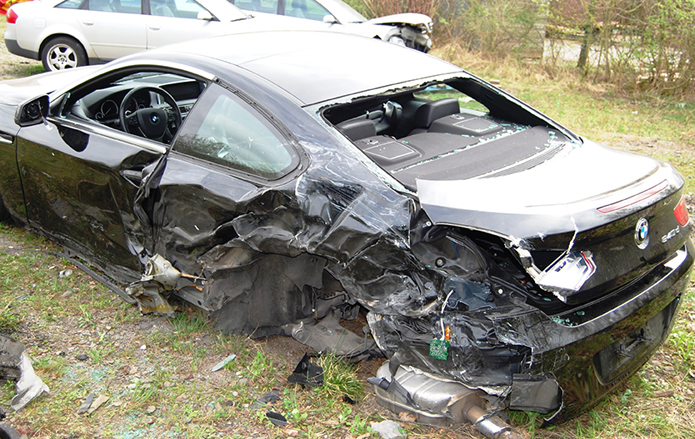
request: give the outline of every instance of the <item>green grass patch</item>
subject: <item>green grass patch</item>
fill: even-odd
[[[593,83],[572,69],[549,71],[539,64],[525,64],[515,60],[486,60],[483,55],[468,52],[455,45],[435,48],[432,53],[458,65],[487,80],[498,82],[501,88],[521,99],[578,134],[599,142],[611,144],[625,135],[650,140],[657,139],[681,143],[695,148],[695,102],[644,95],[638,96],[628,95],[615,86]]]

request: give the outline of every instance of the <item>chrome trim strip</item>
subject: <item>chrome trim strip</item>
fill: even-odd
[[[121,132],[104,127],[72,120],[52,117],[46,119],[56,125],[60,125],[97,135],[109,138],[124,143],[128,143],[158,154],[166,154],[167,148],[156,142],[143,138]]]
[[[0,143],[6,144],[10,144],[10,145],[14,143],[13,138],[13,136],[4,133],[0,133]]]
[[[663,264],[666,267],[672,270],[674,270],[680,266],[686,260],[687,256],[687,252],[683,246],[681,249],[677,250],[676,254],[670,260]]]

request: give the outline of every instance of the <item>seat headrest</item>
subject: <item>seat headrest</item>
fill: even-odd
[[[359,119],[355,120],[350,120],[342,122],[336,125],[336,128],[349,138],[354,141],[370,137],[376,136],[376,127],[373,121],[369,119]]]
[[[417,109],[414,118],[414,125],[418,128],[428,128],[436,120],[445,116],[459,113],[460,111],[458,100],[454,98],[446,98],[440,100],[428,102]]]

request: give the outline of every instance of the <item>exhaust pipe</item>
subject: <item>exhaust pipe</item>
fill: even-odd
[[[431,376],[415,368],[400,366],[396,368],[387,360],[377,371],[377,377],[368,379],[370,383],[374,384],[378,402],[383,406],[396,413],[407,411],[415,415],[419,423],[440,427],[456,425],[465,422],[470,422],[485,436],[492,439],[521,439],[520,435],[513,430],[506,422],[496,415],[488,414],[483,407],[484,392],[468,388],[460,383]],[[393,374],[391,368],[395,369]]]

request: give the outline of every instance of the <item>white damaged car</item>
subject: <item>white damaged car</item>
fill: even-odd
[[[341,0],[227,0],[238,7],[252,14],[275,14],[323,22],[329,30],[356,34],[382,40],[427,52],[432,48],[431,36],[433,24],[432,20],[428,15],[413,13],[405,13],[390,15],[369,20]]]

